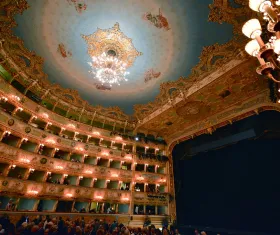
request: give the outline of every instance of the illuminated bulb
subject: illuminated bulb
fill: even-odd
[[[66,197],[72,197],[74,195],[70,193],[68,193],[67,192]]]
[[[249,7],[253,10],[257,12],[264,12],[264,8],[263,7],[264,5],[268,5],[271,6],[271,2],[267,0],[250,0],[249,3]]]
[[[251,40],[251,41],[247,43],[245,47],[245,51],[250,55],[253,56],[257,56],[258,52],[259,54],[260,47],[257,41],[255,40]]]
[[[260,23],[258,19],[252,19],[248,21],[243,25],[243,26],[242,30],[243,34],[249,38],[255,39],[256,37],[261,35],[262,31],[262,29]]]
[[[278,40],[275,40],[273,46],[274,44],[274,51],[276,54],[280,54],[280,39],[276,39]]]

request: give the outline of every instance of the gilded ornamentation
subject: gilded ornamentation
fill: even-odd
[[[104,53],[108,53],[110,52],[114,53],[117,58],[128,65],[126,66],[129,67],[133,65],[135,60],[138,56],[142,55],[142,53],[137,51],[132,42],[132,39],[128,38],[120,29],[119,23],[116,23],[113,28],[103,30],[99,29],[94,33],[90,35],[81,35],[88,45],[88,54],[92,57],[97,57]]]
[[[8,121],[8,125],[11,126],[13,126],[15,122],[14,119],[9,119]]]
[[[157,28],[166,30],[166,31],[170,30],[169,24],[167,18],[162,15],[161,9],[159,9],[159,13],[158,14],[154,14],[150,12],[148,12],[143,15],[143,19],[148,21]]]

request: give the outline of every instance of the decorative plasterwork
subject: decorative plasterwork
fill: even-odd
[[[269,90],[267,80],[261,78],[254,72],[255,64],[255,60],[246,60],[233,67],[226,72],[224,72],[210,82],[209,81],[198,89],[188,95],[181,98],[170,103],[169,106],[158,115],[154,115],[152,119],[143,119],[146,120],[137,131],[148,130],[158,131],[158,135],[163,136],[166,141],[168,142],[172,141],[172,136],[181,131],[193,125],[202,123],[206,118],[216,114],[239,103],[247,100]]]
[[[225,110],[213,116],[207,118],[202,122],[192,125],[187,128],[173,134],[170,138],[168,149],[169,148],[170,154],[175,145],[179,143],[203,134],[211,134],[217,129],[224,126],[232,124],[232,123],[246,118],[253,115],[257,115],[261,112],[265,111],[272,110],[280,112],[280,108],[278,104],[274,103],[271,103],[268,92],[265,92],[245,102]]]
[[[116,23],[112,28],[108,29],[99,29],[94,33],[90,35],[81,35],[88,45],[88,54],[92,57],[99,57],[102,53],[106,53],[110,51],[113,51],[118,59],[127,64],[127,67],[131,67],[134,63],[135,59],[143,53],[137,51],[132,42],[132,39],[128,38],[120,29],[119,23]]]
[[[132,120],[130,116],[126,115],[119,107],[110,107],[106,108],[98,106],[92,106],[86,101],[81,98],[77,91],[63,88],[59,85],[55,84],[54,85],[49,82],[48,77],[43,71],[44,59],[36,55],[35,52],[27,50],[24,46],[23,41],[13,35],[12,28],[16,26],[15,20],[13,18],[15,14],[21,13],[28,8],[27,0],[20,0],[16,1],[10,0],[6,0],[0,2],[0,9],[4,10],[6,14],[0,16],[0,60],[5,63],[1,63],[11,74],[18,81],[27,88],[36,81],[36,84],[30,88],[39,98],[43,98],[48,102],[54,104],[58,107],[70,109],[76,112],[81,113],[84,108],[84,113],[89,112],[89,116],[93,116],[95,112],[99,113],[104,118],[111,118],[118,121],[129,122]],[[140,56],[141,52],[134,52],[130,54],[126,54],[128,60],[130,61],[133,56],[138,53]],[[126,39],[126,44],[127,46],[130,39]],[[62,103],[64,102],[68,103],[66,107]],[[121,36],[121,32],[119,32],[119,36]]]

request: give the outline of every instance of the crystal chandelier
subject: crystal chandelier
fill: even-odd
[[[121,82],[126,81],[127,81],[126,76],[130,73],[126,71],[127,67],[127,64],[117,59],[117,58],[114,53],[102,53],[100,56],[96,57],[92,57],[92,62],[87,63],[91,66],[92,70],[90,71],[94,76],[94,78],[98,80],[102,85],[107,84],[111,86],[114,84],[116,84],[120,85]]]
[[[280,12],[280,0],[249,0],[249,7],[253,10],[262,14],[264,20],[268,21],[267,28],[268,32],[273,34],[267,43],[265,44],[261,37],[262,32],[262,28],[260,23],[258,19],[252,19],[245,23],[242,29],[243,34],[252,39],[245,47],[246,52],[251,55],[255,57],[259,60],[260,66],[256,69],[257,73],[261,75],[265,75],[271,79],[275,82],[280,83],[280,79],[275,78],[276,71],[280,71]]]

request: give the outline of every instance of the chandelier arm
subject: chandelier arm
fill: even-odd
[[[267,77],[268,77],[272,80],[277,83],[280,83],[280,81],[276,80],[270,72],[268,75],[267,73]]]

